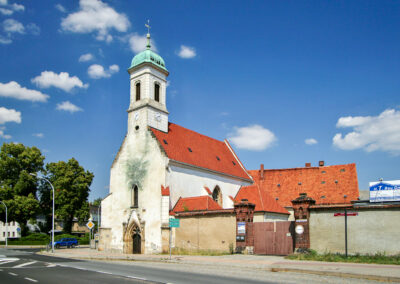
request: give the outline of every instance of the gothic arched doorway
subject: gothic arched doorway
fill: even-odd
[[[144,245],[144,239],[142,233],[145,233],[143,232],[142,232],[139,226],[136,222],[132,221],[127,227],[126,226],[124,231],[123,246],[123,252],[127,254],[141,254],[142,252],[142,248]]]

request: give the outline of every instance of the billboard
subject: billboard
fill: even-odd
[[[370,198],[370,202],[375,202],[396,201],[400,201],[400,180],[397,180],[393,181],[388,181],[370,182],[369,184]]]

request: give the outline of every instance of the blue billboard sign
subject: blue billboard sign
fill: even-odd
[[[370,190],[370,202],[381,202],[396,201],[400,201],[400,180],[396,180],[394,181],[390,181],[370,182],[369,192]]]

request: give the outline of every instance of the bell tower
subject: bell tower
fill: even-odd
[[[128,134],[137,133],[149,126],[164,132],[168,132],[168,112],[166,106],[166,93],[167,77],[169,73],[165,66],[165,63],[161,56],[151,50],[150,35],[150,25],[145,25],[148,29],[146,50],[141,52],[134,57],[128,70],[130,77],[130,103],[128,111]]]

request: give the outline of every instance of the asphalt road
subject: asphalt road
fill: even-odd
[[[251,284],[268,283],[275,283],[266,281],[257,281],[248,279],[244,280],[239,278],[200,274],[189,272],[180,272],[152,267],[145,267],[137,265],[116,263],[95,262],[53,257],[34,254],[34,251],[24,250],[10,250],[0,249],[0,283],[91,283],[188,283],[192,284],[199,283],[214,283],[218,284],[237,283],[247,283]]]

